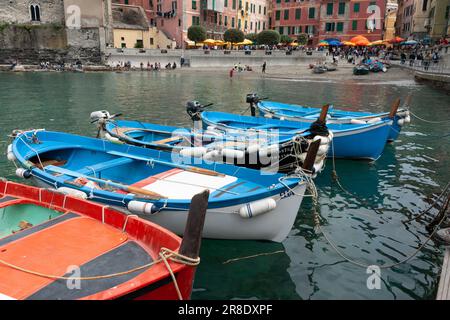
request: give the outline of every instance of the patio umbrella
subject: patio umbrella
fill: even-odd
[[[384,41],[382,40],[376,40],[378,41],[374,41],[369,44],[370,46],[383,45],[384,45]]]
[[[225,42],[221,40],[216,40],[214,44],[215,45],[220,46],[224,46],[225,44]]]
[[[300,45],[296,42],[292,42],[287,45],[291,46],[298,46]]]
[[[342,44],[346,46],[354,46],[356,45],[352,42],[348,41],[343,41]]]
[[[361,35],[357,36],[356,36],[350,39],[350,42],[354,43],[356,45],[366,45],[371,42],[365,37]],[[364,44],[357,44],[359,43],[366,43]]]
[[[410,40],[403,42],[400,44],[409,45],[414,45],[418,43],[417,41],[413,40]]]
[[[330,45],[326,42],[321,42],[317,45],[320,47],[328,46]]]
[[[202,42],[202,43],[208,45],[215,45],[216,40],[212,39],[207,39]]]
[[[328,41],[328,44],[332,46],[341,46],[342,44],[340,41],[336,40],[331,40],[333,41]]]
[[[389,43],[394,44],[396,43],[400,43],[406,40],[402,38],[397,36],[398,37],[393,38],[389,40]]]

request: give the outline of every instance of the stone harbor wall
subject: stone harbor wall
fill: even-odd
[[[99,29],[94,28],[90,29],[74,30],[75,32],[67,33],[70,31],[59,25],[51,24],[49,25],[7,25],[0,28],[0,64],[9,64],[17,60],[22,64],[37,65],[42,61],[48,61],[52,63],[64,62],[71,63],[80,60],[85,64],[102,64],[102,57],[98,43],[99,33]],[[75,45],[69,46],[67,39],[69,35]]]

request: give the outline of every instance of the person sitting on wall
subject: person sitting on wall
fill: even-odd
[[[172,66],[172,69],[176,69],[177,67],[176,63],[174,62]]]

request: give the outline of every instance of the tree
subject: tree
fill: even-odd
[[[264,30],[266,31],[261,31],[257,36],[257,40],[258,44],[269,45],[277,45],[280,41],[280,35],[278,31],[272,30]]]
[[[236,43],[243,42],[244,40],[244,34],[241,30],[235,29],[227,29],[224,34],[224,41],[227,42]]]
[[[287,44],[291,43],[294,40],[287,35],[281,35],[280,38],[280,43]]]
[[[188,39],[192,41],[196,44],[197,42],[201,42],[205,40],[207,36],[206,29],[203,27],[198,25],[194,25],[188,28]]]
[[[308,35],[304,33],[297,35],[297,40],[299,45],[306,45],[308,40]]]

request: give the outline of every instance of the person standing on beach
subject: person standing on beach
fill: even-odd
[[[262,66],[262,73],[266,73],[266,62],[265,60]]]
[[[234,69],[234,68],[231,68],[230,72],[229,70],[229,75],[231,79],[233,77]]]

